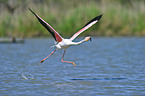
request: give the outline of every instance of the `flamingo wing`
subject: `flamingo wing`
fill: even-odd
[[[61,42],[62,40],[62,38],[51,26],[41,18],[29,8],[29,9],[36,17],[41,24],[49,31],[54,38],[56,42]]]
[[[102,14],[98,16],[89,21],[85,26],[83,26],[81,30],[80,30],[76,33],[70,38],[71,42],[73,40],[80,34],[86,30],[97,22],[99,21],[99,20],[102,16]]]

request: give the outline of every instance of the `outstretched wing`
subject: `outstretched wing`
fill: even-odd
[[[81,30],[80,30],[76,33],[70,38],[71,42],[73,40],[80,34],[86,30],[97,22],[99,21],[99,20],[102,16],[102,14],[94,18],[90,21],[84,26],[83,26]]]
[[[41,18],[36,14],[29,8],[29,9],[36,17],[41,24],[49,31],[54,38],[56,42],[61,42],[62,40],[62,38],[51,26]]]

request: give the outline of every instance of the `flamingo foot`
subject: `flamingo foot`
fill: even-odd
[[[77,65],[73,62],[68,61],[64,61],[63,58],[61,60],[62,62],[71,63],[75,66]]]
[[[77,65],[73,62],[71,63],[75,66]]]
[[[39,62],[43,63],[45,59],[44,59]]]

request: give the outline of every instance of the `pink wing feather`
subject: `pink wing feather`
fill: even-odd
[[[101,15],[99,16],[98,16],[94,18],[86,24],[83,28],[73,35],[70,39],[72,41],[80,34],[89,28],[97,22],[99,21],[99,19],[103,16]]]

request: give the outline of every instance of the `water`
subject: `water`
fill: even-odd
[[[44,63],[40,64],[40,60],[47,56],[50,52],[55,49],[49,47],[53,45],[53,39],[27,39],[24,44],[0,44],[0,96],[18,96],[22,95],[27,96],[57,96],[55,95],[64,96],[98,96],[125,96],[129,95],[134,96],[145,96],[145,38],[129,37],[127,38],[93,38],[93,42],[86,42],[78,46],[73,46],[67,49],[66,54],[64,60],[74,61],[77,65],[75,68],[72,64],[64,63],[60,61],[64,50],[59,50],[55,52],[52,56],[47,59]],[[76,40],[82,39],[81,37]]]

